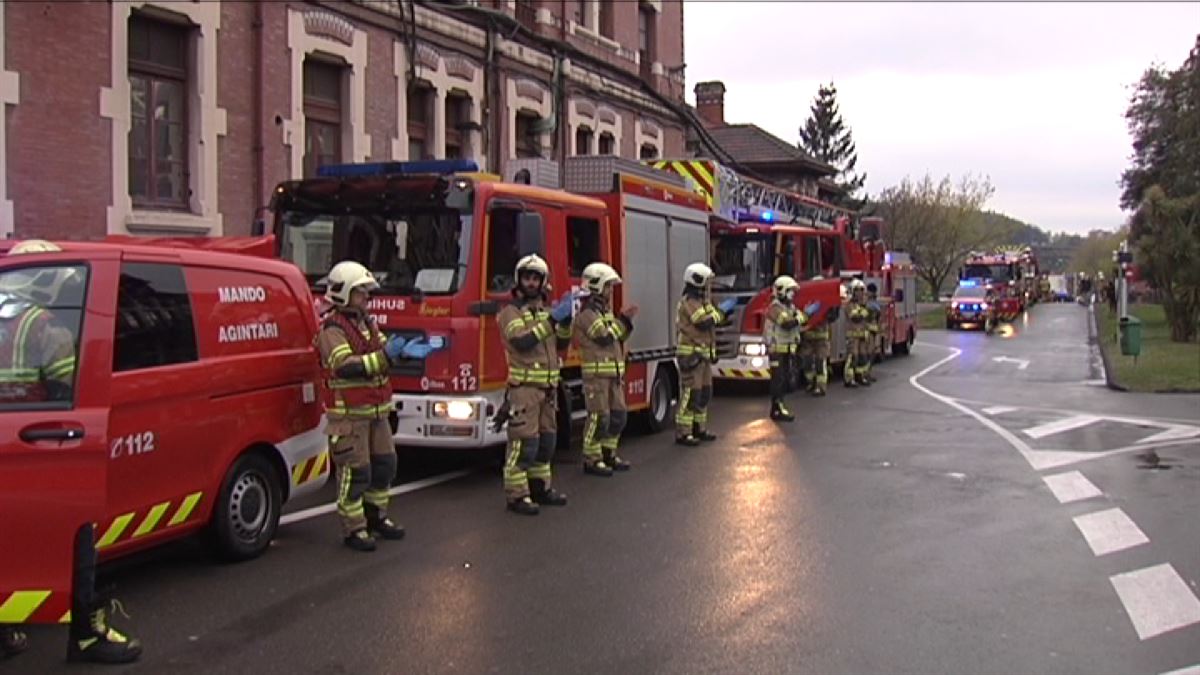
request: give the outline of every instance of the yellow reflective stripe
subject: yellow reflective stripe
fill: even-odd
[[[348,344],[341,344],[331,350],[328,359],[328,365],[330,369],[335,369],[347,358],[353,355],[353,350]]]
[[[170,505],[170,500],[153,506],[133,534],[133,539],[149,533],[156,527]]]
[[[35,307],[26,312],[22,317],[17,329],[15,338],[13,344],[14,351],[13,364],[14,369],[23,369],[26,365],[25,343],[29,332],[35,319],[43,313],[42,309]]]
[[[22,369],[4,369],[0,371],[0,382],[31,383],[38,382],[40,378],[38,370]]]
[[[0,623],[24,623],[52,594],[50,590],[26,590],[14,592],[0,607]]]
[[[67,610],[58,621],[58,623],[63,624],[70,623],[71,619],[71,611]]]
[[[563,339],[569,339],[571,336],[571,327],[569,323],[558,324],[555,330],[556,337]]]
[[[52,363],[45,368],[47,377],[53,379],[62,379],[74,372],[76,365],[76,358],[72,355],[59,360]]]
[[[545,340],[550,334],[550,330],[547,324],[543,322],[538,322],[534,327],[532,332],[540,341]]]
[[[389,379],[387,375],[381,375],[368,379],[337,379],[329,380],[327,383],[330,389],[344,389],[368,387],[377,387],[388,383]]]
[[[119,516],[112,522],[96,545],[97,549],[104,548],[111,545],[118,539],[128,526],[135,514],[131,512]]]
[[[609,318],[610,324],[615,337],[619,340],[623,340],[627,335],[624,323],[618,319],[611,317]]]
[[[508,323],[505,328],[506,335],[511,336],[516,333],[525,328],[525,318],[517,318]]]
[[[336,415],[355,417],[374,417],[391,412],[393,408],[392,403],[386,404],[372,405],[349,408],[343,405],[338,404],[328,408],[328,412]]]
[[[703,320],[709,314],[709,310],[707,306],[703,306],[696,310],[690,315],[690,319],[692,323],[697,323]]]
[[[311,460],[305,460],[296,464],[292,471],[292,481],[293,485],[298,485],[303,482],[304,475],[307,464]]]
[[[203,492],[194,492],[185,497],[183,501],[170,520],[167,525],[174,526],[185,522],[192,512],[202,497]]]
[[[327,470],[327,465],[329,458],[329,452],[323,452],[315,458],[312,469],[309,473],[304,482],[309,482],[324,474]]]
[[[587,331],[589,337],[595,338],[608,331],[608,323],[605,317],[600,317],[595,319]]]

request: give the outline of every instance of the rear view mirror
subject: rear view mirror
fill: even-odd
[[[544,234],[542,218],[539,213],[532,211],[525,211],[518,214],[516,219],[518,255],[523,256],[535,253],[542,256],[544,249]]]

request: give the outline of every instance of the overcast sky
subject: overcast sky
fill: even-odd
[[[1122,224],[1118,181],[1131,149],[1123,115],[1132,86],[1151,62],[1179,68],[1200,32],[1200,3],[1075,4],[812,3],[691,0],[685,4],[686,60],[689,89],[698,81],[722,80],[727,87],[725,113],[729,123],[754,123],[793,143],[820,83],[835,81],[842,115],[851,127],[871,195],[909,176],[979,173],[989,175],[997,190],[988,207],[1053,231],[1085,232],[1096,228],[1112,229]]]

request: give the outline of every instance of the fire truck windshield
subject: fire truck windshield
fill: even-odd
[[[418,291],[427,295],[447,295],[456,292],[463,282],[467,269],[473,217],[448,209],[415,209],[407,212],[385,216],[367,215],[342,215],[290,212],[282,214],[281,257],[298,265],[313,285],[321,283],[331,266],[343,260],[355,260],[367,266],[377,277],[383,293],[405,295]]]
[[[770,284],[773,270],[773,246],[771,237],[731,236],[725,236],[714,239],[710,256],[715,276],[712,288],[723,291],[758,291]]]
[[[989,279],[1000,282],[1006,282],[1012,280],[1012,273],[1009,265],[1003,264],[998,264],[992,265],[976,263],[965,265],[960,276],[961,279]]]

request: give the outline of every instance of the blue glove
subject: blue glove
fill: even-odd
[[[383,349],[390,360],[394,361],[400,358],[406,343],[405,337],[395,334],[388,338]]]
[[[806,305],[802,310],[807,317],[811,317],[815,316],[820,309],[821,305],[820,301],[814,301]]]
[[[403,346],[401,353],[403,357],[411,359],[424,359],[434,351],[434,347],[428,344],[421,338],[416,338]]]
[[[556,322],[561,323],[570,317],[574,303],[574,295],[570,290],[563,295],[553,307],[550,312],[551,318]]]
[[[878,302],[873,301],[868,303],[868,307],[872,310],[876,312],[881,312],[881,307]]]
[[[737,305],[737,298],[729,298],[719,303],[718,308],[723,314],[728,315]]]

